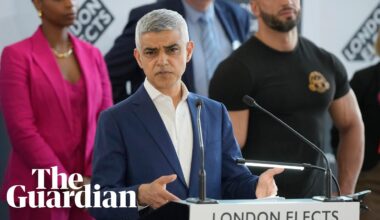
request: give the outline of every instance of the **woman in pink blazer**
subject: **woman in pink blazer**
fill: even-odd
[[[42,21],[41,25],[31,37],[7,47],[3,51],[1,58],[0,75],[0,101],[12,147],[11,155],[1,191],[1,198],[5,200],[8,189],[15,185],[25,185],[27,191],[17,190],[14,197],[16,202],[20,196],[28,196],[26,192],[31,191],[36,191],[37,183],[37,175],[32,175],[32,169],[49,169],[54,166],[58,166],[58,172],[66,174],[79,173],[86,177],[85,185],[91,176],[91,169],[94,138],[98,116],[101,111],[112,105],[111,88],[105,63],[99,50],[71,35],[68,31],[68,27],[73,24],[75,17],[75,8],[72,0],[32,0]],[[87,211],[72,206],[72,208],[24,208],[20,209],[10,208],[10,219],[52,219],[56,220],[71,219],[91,219]],[[45,185],[48,189],[51,184],[51,175],[45,175]]]

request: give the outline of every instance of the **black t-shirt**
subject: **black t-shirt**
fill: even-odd
[[[280,52],[269,47],[254,36],[220,64],[210,84],[210,97],[224,103],[231,112],[250,108],[242,102],[242,97],[247,94],[254,98],[260,105],[268,110],[299,132],[316,145],[322,147],[324,140],[325,119],[331,102],[336,99],[345,95],[349,90],[346,71],[344,67],[336,57],[304,38],[300,37],[296,48],[290,52]],[[246,144],[242,150],[244,158],[249,159],[316,164],[322,165],[319,154],[301,141],[278,123],[263,113],[251,108],[250,113]],[[322,194],[324,188],[323,181],[316,181],[321,180],[323,173],[319,171],[305,172],[287,171],[275,178],[279,189],[279,195],[291,198],[307,197]]]

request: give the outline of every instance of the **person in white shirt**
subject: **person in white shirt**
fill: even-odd
[[[233,135],[232,126],[226,109],[223,104],[193,93],[189,92],[181,79],[186,67],[186,63],[190,61],[194,46],[193,42],[189,40],[188,32],[186,23],[182,16],[176,12],[165,9],[153,10],[139,20],[136,30],[136,47],[134,54],[139,66],[143,69],[146,76],[145,82],[132,96],[102,113],[99,120],[94,153],[92,184],[99,184],[102,191],[118,192],[131,190],[136,192],[138,205],[156,209],[170,201],[174,201],[191,197],[197,197],[199,189],[199,172],[200,146],[198,141],[197,122],[197,110],[196,103],[202,102],[201,117],[205,149],[205,168],[207,172],[207,196],[214,199],[240,199],[259,198],[276,195],[277,189],[273,176],[282,172],[281,168],[269,169],[259,177],[251,174],[245,166],[237,165],[235,161],[241,157],[241,152]],[[138,208],[119,209],[104,208],[90,210],[94,217],[101,219],[110,216],[116,218],[139,219]]]

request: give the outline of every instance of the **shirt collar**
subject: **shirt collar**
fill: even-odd
[[[215,17],[214,2],[212,1],[209,7],[203,12],[201,12],[197,10],[187,3],[186,0],[181,0],[184,6],[186,18],[187,19],[194,23],[198,22],[199,19],[203,16],[208,19],[212,19]]]
[[[166,97],[170,98],[169,96],[165,95],[158,90],[145,78],[144,84],[143,84],[149,96],[153,101],[160,97]],[[181,86],[182,94],[181,101],[185,101],[188,98],[189,92],[185,84],[181,81]]]

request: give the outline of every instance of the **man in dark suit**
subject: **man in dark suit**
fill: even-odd
[[[217,64],[225,58],[243,42],[249,38],[250,32],[250,14],[238,5],[228,0],[164,0],[159,2],[139,7],[132,10],[129,17],[128,22],[121,35],[115,41],[114,45],[105,57],[109,72],[113,90],[113,98],[115,103],[119,102],[134,93],[142,83],[145,77],[142,70],[140,69],[133,56],[135,32],[136,23],[142,16],[151,11],[157,9],[164,8],[176,11],[182,15],[187,21],[189,26],[190,38],[194,41],[197,46],[194,52],[193,62],[190,62],[186,70],[182,79],[190,91],[208,96],[208,83],[212,75]],[[202,32],[201,24],[197,23],[201,15],[205,15],[211,18],[211,28],[207,28],[207,33],[212,35],[213,40],[204,46],[201,43],[207,43],[206,37]],[[203,47],[212,50],[217,51],[213,54],[207,52]],[[211,49],[212,45],[217,45],[215,49]],[[213,64],[209,68],[206,64]]]
[[[169,10],[162,9],[152,11],[141,18],[137,24],[136,47],[134,55],[139,65],[144,71],[146,78],[142,86],[129,98],[103,112],[100,117],[94,152],[92,184],[99,184],[102,192],[108,191],[119,192],[132,191],[136,192],[138,205],[158,208],[168,202],[191,197],[197,197],[198,193],[200,148],[198,140],[197,123],[197,102],[202,102],[201,117],[205,147],[205,167],[207,171],[207,196],[216,199],[233,199],[258,198],[276,195],[277,189],[273,177],[284,170],[279,168],[267,170],[259,177],[252,175],[247,168],[236,164],[235,159],[241,157],[241,153],[233,135],[232,126],[225,107],[220,103],[188,91],[181,78],[192,55],[194,46],[193,42],[189,40],[187,26],[185,21],[179,13]],[[137,219],[139,216],[137,208],[117,209],[103,208],[89,210],[98,219],[108,218],[117,219]]]

